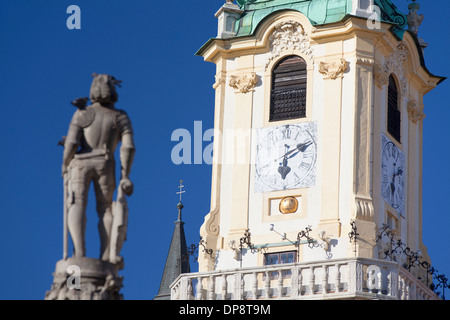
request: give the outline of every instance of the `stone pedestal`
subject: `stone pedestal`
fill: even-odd
[[[57,262],[54,274],[54,281],[50,290],[46,292],[45,300],[123,300],[123,296],[119,293],[122,286],[123,277],[119,276],[118,272],[121,268],[119,264],[114,264],[96,259],[83,257],[84,258],[70,258],[66,260],[61,260]]]
[[[217,38],[229,38],[235,36],[236,32],[234,28],[235,22],[239,19],[243,12],[238,5],[228,2],[223,5],[215,15],[218,20],[218,33]]]

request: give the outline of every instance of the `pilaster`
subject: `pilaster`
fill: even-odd
[[[252,55],[239,57],[236,73],[231,79],[230,85],[234,88],[235,79],[242,79],[242,81],[246,81],[245,90],[235,90],[235,98],[234,133],[232,139],[234,150],[232,180],[231,210],[230,229],[230,236],[236,235],[242,236],[248,227],[249,202],[251,162],[252,119],[253,99],[253,89],[256,84],[256,79],[253,70],[254,59]]]

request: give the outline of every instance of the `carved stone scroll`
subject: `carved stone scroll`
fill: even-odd
[[[424,119],[426,116],[424,113],[424,108],[418,106],[416,101],[414,100],[410,100],[407,105],[407,110],[409,117],[410,120],[415,124]]]
[[[356,204],[356,208],[355,217],[358,219],[362,219],[369,220],[373,219],[374,213],[373,202],[371,198],[367,197],[358,196],[356,197],[355,198]]]
[[[280,23],[276,25],[273,32],[269,38],[270,46],[270,51],[268,60],[266,64],[266,69],[271,61],[280,56],[283,51],[292,50],[297,50],[301,52],[310,58],[312,58],[313,54],[310,44],[310,40],[300,23],[293,21],[286,21]]]

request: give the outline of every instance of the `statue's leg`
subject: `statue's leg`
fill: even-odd
[[[97,203],[97,212],[99,216],[99,222],[98,226],[100,238],[100,260],[109,261],[110,243],[113,219],[112,210],[113,195],[115,188],[115,181],[114,160],[108,160],[103,163],[96,166],[97,170],[97,179],[94,180],[94,184]]]
[[[70,186],[71,194],[69,198],[68,220],[67,218],[68,227],[74,246],[74,257],[84,257],[86,253],[85,242],[86,216],[87,196],[90,182],[88,170],[79,160],[74,160],[74,162],[71,166],[70,171]]]

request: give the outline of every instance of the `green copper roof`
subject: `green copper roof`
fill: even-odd
[[[397,24],[393,31],[402,38],[404,32],[407,25],[407,16],[399,11],[395,5],[389,0],[374,0],[374,4],[381,8],[381,20],[384,21],[391,22]]]
[[[241,17],[236,23],[237,36],[244,36],[253,34],[261,21],[274,12],[282,10],[294,10],[303,13],[310,21],[312,25],[319,25],[341,21],[344,17],[353,11],[352,4],[352,0],[236,0],[244,12]],[[402,38],[403,30],[407,22],[406,16],[398,11],[396,6],[389,0],[374,0],[375,4],[381,9],[381,20],[397,24],[395,31]]]

